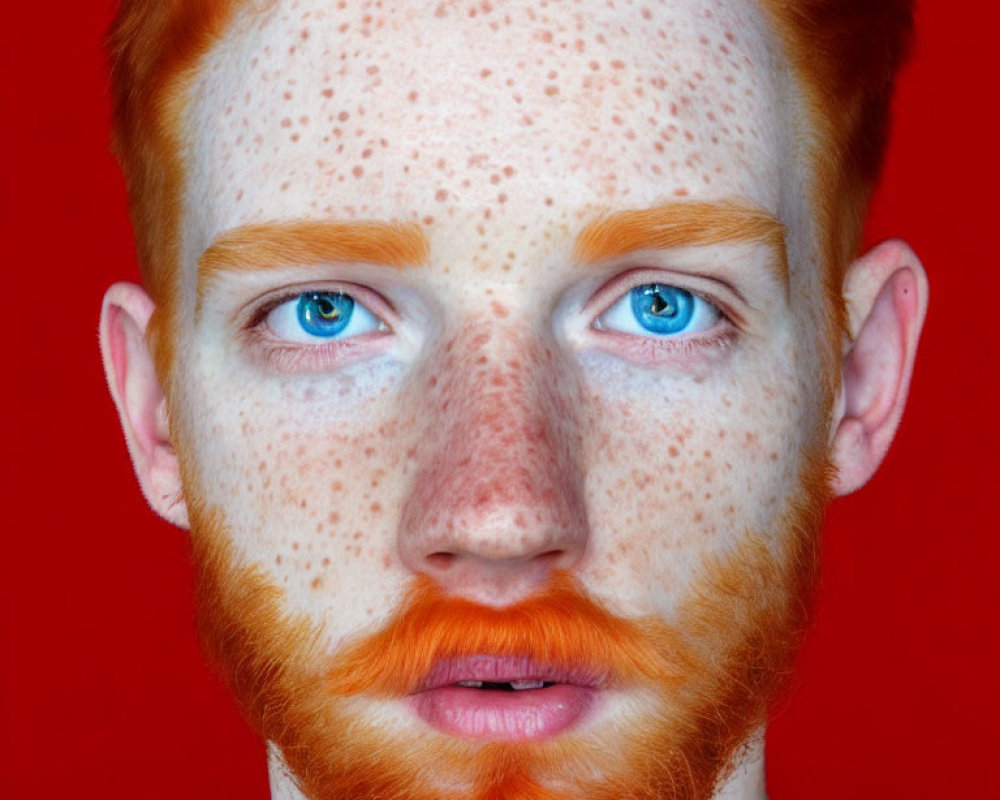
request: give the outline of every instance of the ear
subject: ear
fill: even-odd
[[[183,528],[189,528],[186,504],[183,498],[179,466],[170,438],[166,399],[154,366],[154,361],[145,335],[155,306],[142,287],[129,283],[117,283],[110,287],[104,297],[99,329],[100,347],[109,389],[117,409],[129,452],[142,491],[153,510],[168,521]]]
[[[908,393],[918,341],[928,305],[928,283],[922,265],[908,245],[899,240],[889,240],[877,246],[852,264],[845,279],[844,292],[847,307],[850,338],[843,359],[842,383],[832,447],[832,461],[838,472],[833,487],[838,496],[848,494],[865,485],[881,463],[897,430]]]

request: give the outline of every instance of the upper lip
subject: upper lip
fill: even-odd
[[[604,676],[596,670],[585,667],[567,667],[539,662],[528,656],[496,656],[484,654],[475,654],[463,656],[439,659],[416,691],[426,691],[469,681],[479,681],[493,683],[505,683],[515,681],[542,681],[546,683],[570,684],[588,688],[599,688],[604,681]]]

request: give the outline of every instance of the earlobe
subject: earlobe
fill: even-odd
[[[832,459],[838,473],[833,486],[838,495],[849,494],[864,485],[880,465],[897,430],[908,393],[918,342],[928,304],[928,284],[922,265],[908,245],[898,240],[890,240],[877,246],[851,265],[846,278],[844,288],[851,337],[843,357],[842,384],[832,448]]]
[[[99,332],[101,352],[109,389],[117,409],[128,448],[141,489],[152,508],[165,519],[183,528],[189,528],[186,504],[183,497],[179,466],[170,438],[166,401],[146,338],[146,333],[155,305],[144,290],[135,284],[117,283],[109,288],[103,300]]]

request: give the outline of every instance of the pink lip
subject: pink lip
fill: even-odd
[[[413,696],[416,713],[429,724],[443,732],[459,736],[514,741],[535,740],[555,736],[578,722],[592,705],[599,691],[600,677],[584,670],[564,669],[520,657],[497,657],[478,655],[440,661],[432,670],[421,690]],[[507,683],[513,681],[543,681],[546,687],[506,691],[463,687],[455,684],[467,681],[481,681],[489,683]]]

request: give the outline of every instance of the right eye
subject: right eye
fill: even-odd
[[[712,329],[723,315],[715,305],[690,291],[665,283],[649,283],[635,287],[603,313],[597,321],[600,329],[656,338],[673,338],[700,333]]]
[[[320,344],[327,341],[348,339],[368,333],[388,330],[387,325],[349,294],[335,291],[308,291],[278,304],[268,312],[264,322],[275,337],[288,342],[304,344]]]

